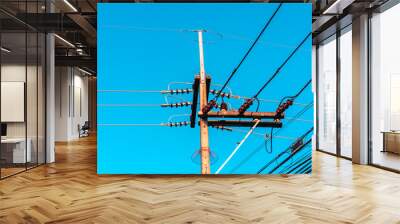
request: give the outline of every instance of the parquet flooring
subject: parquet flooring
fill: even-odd
[[[0,223],[374,223],[400,223],[400,175],[372,167],[355,165],[348,161],[318,152],[314,153],[313,175],[285,176],[212,176],[208,177],[194,176],[131,176],[127,175],[109,176],[97,176],[96,171],[96,139],[92,137],[66,144],[56,144],[56,163],[39,167],[24,173],[0,181]]]

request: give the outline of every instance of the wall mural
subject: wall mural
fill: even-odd
[[[98,174],[294,174],[311,173],[313,122],[313,85],[311,79],[311,4],[292,3],[288,4],[269,3],[237,4],[160,4],[98,3]]]

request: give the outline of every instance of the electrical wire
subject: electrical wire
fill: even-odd
[[[260,120],[256,119],[254,124],[245,136],[235,148],[228,157],[217,170],[215,173],[215,174],[219,174],[220,172],[231,159],[235,154],[241,146],[252,133],[257,126],[260,122]]]
[[[174,85],[178,84],[185,85],[193,85],[193,83],[191,82],[185,82],[171,81],[173,82],[169,82],[167,86],[167,89],[170,90],[171,90],[171,86]]]
[[[296,160],[295,159],[295,164],[293,161],[293,157],[292,160],[291,164],[290,164],[282,169],[281,170],[282,173],[292,173],[289,171],[297,169],[299,166],[299,164],[306,160],[308,160],[308,158],[312,156],[311,150],[310,152],[305,153],[303,156]]]
[[[190,122],[184,121],[182,122],[176,122],[160,123],[146,124],[132,123],[128,123],[122,124],[124,123],[114,124],[110,123],[98,124],[98,126],[127,126],[125,127],[134,126],[156,126],[173,127],[182,127],[186,126],[190,124]]]
[[[260,107],[260,100],[257,98],[255,98],[255,99],[257,103],[256,112],[258,112]]]
[[[310,80],[306,82],[306,84],[302,86],[302,87],[295,95],[291,96],[286,96],[282,98],[279,104],[279,107],[283,102],[284,100],[289,99],[293,100],[293,101],[302,94],[307,87],[311,84],[312,80],[310,78]]]
[[[273,129],[275,128],[271,127],[270,130],[269,140],[270,144],[270,148],[268,151],[267,144],[267,133],[266,135],[265,144],[265,148],[267,153],[272,153],[273,151]]]
[[[301,89],[301,90],[297,92],[294,96],[289,96],[282,98],[278,106],[279,107],[280,107],[285,99],[291,99],[292,101],[293,102],[306,88],[311,82],[311,80],[309,80]],[[272,153],[273,149],[273,127],[271,127],[270,136],[270,151],[269,149],[268,151],[266,146],[266,150],[268,153]]]
[[[251,38],[243,35],[230,33],[225,32],[223,33],[215,31],[213,31],[220,35],[222,39],[237,41],[241,41],[250,42],[254,41],[254,38]],[[276,42],[267,41],[263,40],[261,40],[257,43],[260,45],[260,44],[264,44],[270,46],[277,47],[281,48],[292,49],[297,46],[295,46],[290,44],[284,44]],[[209,32],[212,31],[208,29],[207,31]]]
[[[253,97],[254,98],[256,98],[268,85],[279,73],[281,70],[293,56],[298,50],[306,41],[311,35],[311,32],[306,35],[306,36],[297,46],[285,60],[278,68],[274,73],[267,81],[259,90]]]
[[[295,96],[292,97],[295,98],[296,98],[301,95],[302,92],[311,84],[312,80],[310,79],[298,92]]]
[[[228,78],[225,82],[220,90],[214,98],[215,102],[217,100],[222,92],[233,77],[236,73],[240,67],[252,50],[267,28],[270,24],[273,19],[281,7],[282,5],[282,3],[280,3],[277,8],[274,12],[273,14],[268,20],[252,44],[243,57],[239,63],[232,71]]]
[[[171,122],[173,118],[180,117],[185,117],[185,116],[189,117],[192,115],[190,114],[176,114],[169,116],[168,121],[169,122]]]
[[[288,157],[281,162],[274,168],[270,171],[269,170],[268,174],[272,174],[273,173],[289,160],[289,159],[295,155],[300,151],[305,148],[305,146],[309,145],[310,144],[312,140],[310,139],[295,151]],[[270,161],[257,172],[257,174],[259,174],[265,170],[271,163],[273,161]]]
[[[295,95],[291,96],[287,96],[282,98],[278,106],[279,107],[281,106],[284,100],[289,99],[291,99],[293,103],[297,97],[301,95],[301,94],[310,84],[312,80],[310,79]],[[270,149],[268,150],[266,142],[265,144],[265,148],[267,153],[272,153],[273,149],[273,127],[271,127],[270,134]],[[259,106],[258,104],[257,109]],[[255,99],[257,99],[256,97]]]
[[[160,107],[161,104],[97,104],[98,107]]]
[[[119,93],[160,93],[163,91],[155,90],[97,90],[97,92],[102,92]]]
[[[166,125],[162,123],[156,124],[137,124],[133,123],[127,124],[110,124],[104,123],[106,124],[98,124],[98,126],[166,126]]]
[[[275,138],[290,140],[296,140],[297,138],[287,136],[279,135],[275,135]],[[233,132],[247,133],[247,131],[239,129],[233,128],[229,128],[229,130],[231,130]],[[253,135],[255,135],[265,138],[265,134],[254,131],[253,130]]]
[[[170,104],[169,100],[167,99],[169,98],[173,98],[181,101],[185,101],[186,100],[182,97],[180,97],[172,95],[165,95],[164,98],[166,104]]]
[[[281,70],[287,63],[306,41],[311,35],[312,32],[311,32],[306,35],[306,36],[297,46],[289,55],[284,61],[275,71],[273,74],[263,85],[256,93],[253,97],[247,100],[240,106],[239,111],[240,113],[244,113],[253,103],[254,101],[259,95],[270,83],[280,72]]]
[[[298,170],[295,174],[307,174],[311,172],[312,167],[312,163],[311,162],[306,164],[304,166]]]
[[[285,120],[291,120],[307,123],[314,123],[314,121],[312,120],[305,119],[301,119],[289,117],[285,117]]]
[[[298,164],[297,165],[293,167],[293,166],[288,167],[285,171],[285,173],[289,173],[289,174],[297,170],[297,169],[301,169],[305,166],[309,166],[309,162],[310,164],[312,160],[312,158],[311,154],[307,154],[304,156],[294,164]]]
[[[281,170],[283,172],[287,173],[289,172],[286,172],[294,169],[301,163],[305,160],[307,160],[311,155],[311,151],[310,153],[306,153],[301,157],[294,162],[296,163],[293,163]]]
[[[106,26],[102,26],[102,28],[122,29],[129,29],[142,31],[161,32],[194,32],[194,30],[188,29],[169,28],[149,27],[130,26],[126,26],[108,25],[104,25]]]
[[[293,151],[293,148],[297,142],[298,143],[299,141],[303,141],[304,138],[313,131],[313,128],[310,128],[308,131],[301,136],[296,139],[288,148],[279,154],[279,158],[282,154],[283,155],[287,153],[291,153],[289,154],[291,155]],[[293,159],[294,158],[290,157],[291,163],[290,165],[294,164],[293,163]],[[277,162],[277,159],[274,160]],[[294,149],[294,150],[298,150],[296,149],[298,148]],[[276,165],[279,166],[279,164]],[[271,140],[272,142],[272,137]]]
[[[261,102],[272,103],[280,104],[279,103],[281,102],[278,100],[268,99],[258,98],[257,96],[257,100]],[[244,99],[242,100],[252,99],[251,97],[235,95],[232,95],[231,98],[234,99]],[[298,103],[294,102],[293,105],[302,106],[304,107],[308,105],[309,104],[302,103]]]
[[[244,159],[237,165],[232,169],[231,173],[233,173],[248,161],[261,149],[265,147],[265,142],[264,142],[257,147]],[[297,118],[301,116],[307,111],[311,108],[313,107],[313,102],[310,102],[310,103],[296,114],[293,118]],[[295,120],[293,119],[287,122],[284,127],[274,132],[274,136],[275,135],[289,127]]]
[[[292,167],[296,165],[298,165],[296,164],[300,162],[293,159],[295,158],[291,157],[290,159],[290,163],[288,162],[287,162],[280,167],[281,168],[279,172],[280,173],[290,174],[291,173],[286,171],[288,171],[288,167]],[[305,147],[304,146],[303,150],[306,149],[310,148],[310,145],[309,145]]]

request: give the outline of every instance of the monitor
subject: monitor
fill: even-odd
[[[1,136],[7,136],[7,124],[3,123],[1,123]]]

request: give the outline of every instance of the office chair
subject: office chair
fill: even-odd
[[[85,121],[85,122],[80,128],[80,125],[78,125],[79,137],[79,138],[84,137],[90,136],[89,135],[89,130],[90,128],[89,121]]]

